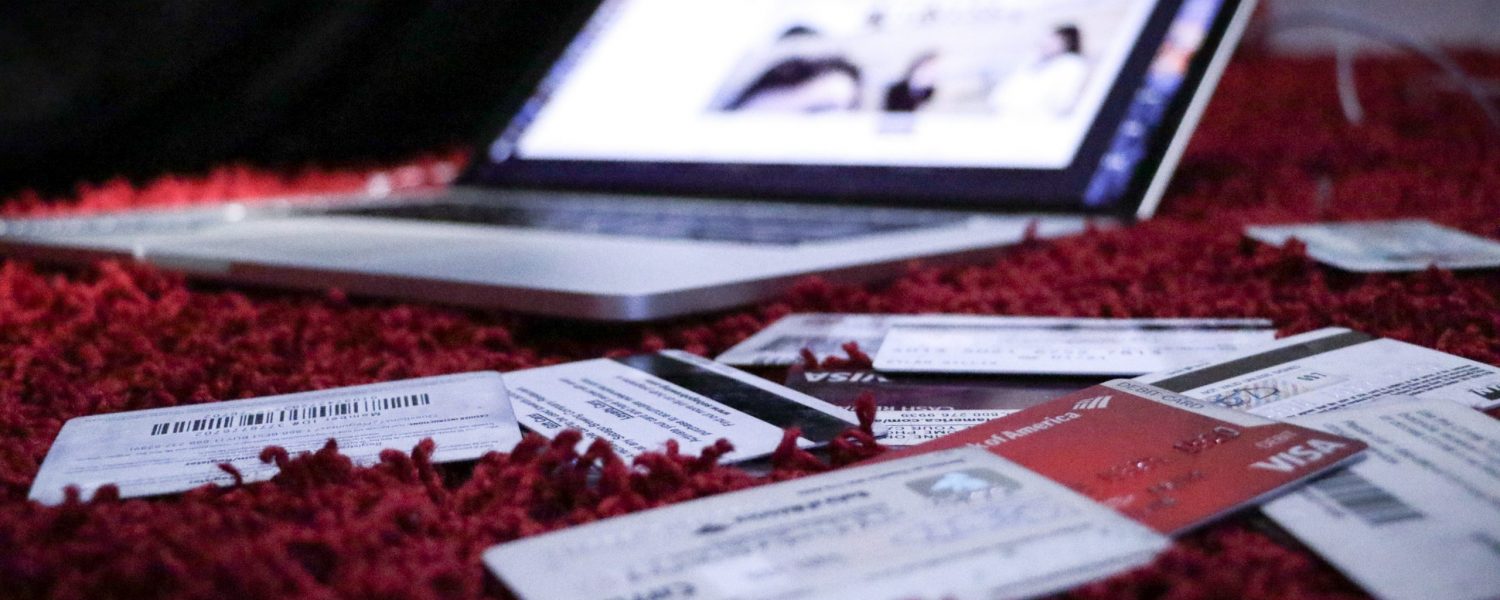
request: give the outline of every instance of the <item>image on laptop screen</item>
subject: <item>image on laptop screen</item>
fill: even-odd
[[[1108,208],[1124,195],[1151,137],[1220,8],[1221,0],[744,0],[607,0],[489,150],[489,178],[539,184],[571,182],[707,191],[722,187],[784,195],[926,197],[1060,208]]]

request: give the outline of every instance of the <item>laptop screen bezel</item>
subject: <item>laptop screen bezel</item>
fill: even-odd
[[[1016,170],[774,164],[735,164],[634,161],[548,160],[514,161],[497,170],[485,150],[521,111],[594,16],[603,0],[582,2],[558,21],[558,36],[539,53],[539,59],[502,102],[475,144],[475,154],[456,184],[465,186],[538,191],[663,196],[715,199],[786,201],[823,204],[931,208],[993,213],[1046,212],[1095,215],[1127,220],[1149,217],[1154,210],[1168,169],[1175,169],[1176,161],[1217,81],[1218,71],[1234,50],[1245,19],[1253,7],[1255,0],[1223,0],[1162,118],[1147,139],[1144,157],[1137,163],[1119,200],[1102,207],[1086,207],[1076,194],[1056,197],[1076,202],[1066,204],[1054,199],[974,195],[954,197],[950,190],[904,190],[900,181],[915,172],[929,170],[946,177],[965,172],[989,172],[999,182],[1027,174]],[[1160,39],[1149,53],[1133,52],[1125,68],[1144,69],[1160,46]],[[1135,92],[1140,86],[1127,90],[1112,90],[1107,105],[1120,105],[1118,94]],[[1165,27],[1172,20],[1155,18],[1148,26]],[[1172,2],[1169,17],[1175,17],[1182,2]],[[1087,142],[1099,143],[1100,132],[1091,131]]]

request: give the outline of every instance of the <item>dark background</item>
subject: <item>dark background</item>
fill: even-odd
[[[118,175],[141,179],[167,172],[193,172],[231,161],[267,166],[353,163],[399,159],[416,153],[470,143],[486,126],[497,103],[536,62],[537,54],[555,39],[566,18],[593,0],[459,0],[339,2],[313,1],[139,0],[127,2],[34,2],[8,6],[0,23],[0,197],[31,187],[46,194],[64,194],[80,181],[96,181]]]

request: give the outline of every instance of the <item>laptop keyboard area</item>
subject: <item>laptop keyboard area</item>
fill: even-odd
[[[709,203],[655,203],[644,206],[633,203],[613,203],[605,201],[563,201],[545,203],[508,204],[500,202],[468,202],[444,201],[337,208],[323,214],[541,229],[556,231],[642,237],[782,245],[830,241],[867,235],[953,224],[967,219],[968,215],[925,211],[783,205],[716,205]]]

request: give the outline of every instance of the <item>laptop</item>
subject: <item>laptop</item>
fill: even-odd
[[[0,253],[60,262],[124,256],[205,279],[296,288],[340,288],[352,294],[420,300],[589,320],[644,321],[729,308],[777,296],[808,274],[849,282],[893,276],[909,261],[973,261],[1030,236],[1049,237],[1150,217],[1252,9],[1253,0],[604,0],[571,20],[567,37],[503,110],[465,174],[440,194],[268,200],[200,208],[0,221]]]

